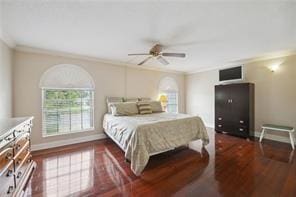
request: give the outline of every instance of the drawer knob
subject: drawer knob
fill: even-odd
[[[222,127],[222,125],[218,125],[218,127]]]
[[[244,123],[244,121],[242,120],[240,120],[240,123]]]
[[[12,153],[7,153],[5,158],[7,159],[5,160],[11,160],[12,158]]]
[[[221,116],[220,118],[219,116],[218,120],[222,120]]]
[[[13,193],[12,192],[14,188],[13,186],[9,186],[7,192],[7,194]]]
[[[8,170],[6,176],[9,177],[11,176],[13,171],[12,170]]]
[[[240,128],[239,131],[244,131],[244,129]]]
[[[19,144],[16,145],[16,150],[19,150],[21,147],[21,145]]]
[[[18,159],[16,162],[17,166],[18,165],[20,164],[22,159]]]
[[[18,178],[20,178],[22,174],[22,172],[18,172],[17,177]]]
[[[27,163],[30,163],[32,160],[32,156],[31,154],[28,158]]]

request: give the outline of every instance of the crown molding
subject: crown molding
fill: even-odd
[[[150,66],[138,66],[138,65],[125,62],[107,60],[98,58],[96,57],[86,56],[77,54],[51,50],[43,49],[32,47],[20,45],[16,45],[15,50],[18,51],[32,53],[43,54],[55,56],[70,58],[82,60],[97,62],[108,64],[115,66],[119,66],[128,67],[136,69],[149,70],[162,72],[178,74],[185,74],[185,72],[172,70],[164,69],[156,67]]]
[[[98,62],[108,64],[115,66],[119,66],[128,67],[136,69],[149,70],[170,73],[177,74],[190,75],[203,72],[214,70],[222,69],[234,66],[245,64],[249,64],[254,62],[263,61],[284,57],[294,55],[296,55],[296,49],[276,52],[272,53],[265,54],[260,56],[227,62],[219,64],[225,66],[219,66],[203,67],[199,69],[191,71],[180,71],[165,69],[154,66],[140,66],[126,62],[108,60],[95,57],[88,56],[71,53],[64,52],[60,51],[56,51],[44,49],[21,45],[17,45],[6,35],[6,40],[2,39],[9,47],[13,48],[17,51],[27,52],[32,53],[43,54],[63,57],[76,59],[90,61]],[[2,38],[2,35],[0,33],[0,38]]]
[[[0,38],[5,44],[11,48],[15,48],[16,46],[16,45],[13,39],[12,40],[8,34],[7,34],[2,30],[0,30]]]
[[[232,61],[224,63],[221,64],[225,66],[216,66],[208,68],[207,67],[203,67],[203,68],[188,72],[185,73],[185,75],[190,75],[203,72],[214,70],[222,69],[230,67],[235,66],[253,63],[256,62],[270,60],[289,56],[296,55],[296,49],[294,49],[290,50],[282,51],[270,53],[255,57]]]

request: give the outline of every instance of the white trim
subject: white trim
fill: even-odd
[[[56,56],[60,57],[71,58],[88,61],[98,62],[112,65],[113,66],[119,66],[130,67],[136,69],[159,71],[161,72],[179,74],[184,74],[187,73],[183,71],[169,70],[167,69],[154,66],[139,66],[136,64],[132,64],[128,62],[116,61],[107,60],[94,57],[70,53],[60,51],[56,51],[31,47],[27,46],[20,45],[16,45],[15,50],[18,51],[30,53],[34,53],[41,54]]]
[[[106,135],[102,133],[100,133],[98,134],[92,135],[80,137],[78,138],[73,138],[65,140],[60,140],[52,142],[45,143],[39,144],[32,144],[31,146],[31,150],[34,151],[46,149],[58,147],[68,145],[74,144],[91,141],[102,139],[106,138]]]
[[[96,89],[94,88],[62,88],[48,87],[43,87],[39,89],[46,90],[88,90],[93,91]]]
[[[271,140],[285,143],[289,143],[290,144],[291,142],[289,136],[285,137],[286,136],[281,136],[268,133],[265,132],[263,142],[264,144],[264,139],[268,139]],[[261,132],[255,131],[255,137],[258,137],[259,138],[261,134]]]
[[[214,125],[205,123],[205,127],[214,129]]]
[[[52,89],[58,88],[77,89],[84,89],[82,88],[91,89],[95,89],[95,83],[91,75],[81,66],[76,65],[72,64],[58,64],[52,66],[45,71],[42,75],[39,82],[39,87],[41,88]]]
[[[66,135],[78,133],[87,132],[94,131],[95,129],[96,128],[92,127],[91,128],[79,130],[73,131],[64,132],[60,132],[53,134],[46,134],[46,131],[43,132],[43,138],[48,138],[56,136]]]
[[[12,48],[16,47],[16,45],[14,41],[4,32],[2,31],[4,30],[0,30],[0,38],[8,47]]]

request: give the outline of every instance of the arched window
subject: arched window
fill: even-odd
[[[167,112],[177,113],[178,111],[178,86],[175,80],[176,79],[174,79],[170,77],[165,77],[163,78],[162,78],[159,84],[159,91],[160,95],[165,95],[167,99],[167,102],[165,107]]]
[[[90,75],[85,70],[78,66],[66,64],[60,64],[62,65],[57,65],[50,68],[42,75],[39,86],[42,90],[42,105],[43,119],[42,123],[43,131],[43,136],[48,136],[64,134],[81,131],[94,130],[94,83]]]

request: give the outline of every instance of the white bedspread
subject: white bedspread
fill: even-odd
[[[194,140],[201,139],[204,145],[208,144],[209,140],[206,129],[201,119],[197,116],[191,116],[186,114],[164,113],[152,113],[154,114],[127,116],[114,116],[110,114],[106,114],[104,117],[103,126],[106,133],[113,138],[116,142],[125,152],[125,157],[131,161],[131,170],[138,176],[143,171],[148,162],[150,154],[185,145]]]

